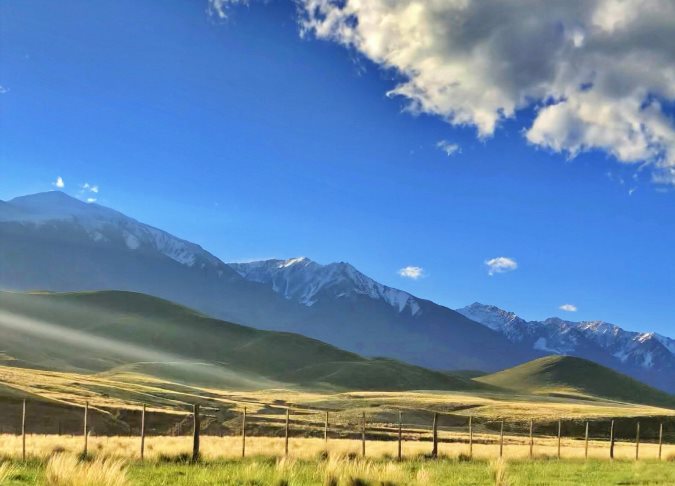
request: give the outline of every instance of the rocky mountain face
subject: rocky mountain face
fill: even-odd
[[[391,357],[435,369],[477,369],[489,371],[511,366],[541,354],[512,343],[500,334],[476,323],[452,310],[377,283],[346,263],[323,265],[304,259],[228,265],[198,246],[97,204],[89,204],[55,191],[12,199],[0,205],[0,288],[7,290],[36,290],[69,291],[114,289],[142,292],[183,304],[215,317],[264,329],[297,332],[367,356]]]
[[[529,348],[549,354],[576,356],[592,360],[670,392],[675,393],[675,340],[655,333],[642,333],[627,331],[613,324],[602,321],[593,321],[573,322],[554,317],[541,321],[526,321],[513,313],[494,306],[475,303],[456,311],[469,318],[503,334],[509,341],[525,345]]]

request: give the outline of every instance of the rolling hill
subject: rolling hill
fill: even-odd
[[[547,356],[492,374],[475,378],[479,382],[503,388],[527,393],[557,395],[587,395],[606,398],[624,402],[648,404],[670,408],[675,408],[675,397],[586,359],[566,356]]]
[[[182,382],[237,389],[269,388],[298,385],[314,388],[388,390],[431,389],[448,390],[475,390],[487,387],[467,379],[429,370],[387,359],[368,359],[313,339],[290,333],[259,330],[211,318],[179,305],[155,297],[123,291],[101,291],[73,293],[22,293],[0,292],[0,323],[3,338],[0,345],[6,365],[83,373],[98,373],[125,370]]]

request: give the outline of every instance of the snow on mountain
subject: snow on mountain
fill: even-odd
[[[665,370],[675,373],[675,340],[653,333],[642,333],[627,331],[613,324],[602,321],[571,322],[558,318],[550,318],[543,321],[526,321],[513,313],[494,306],[475,303],[456,311],[469,318],[503,334],[512,342],[527,342],[534,349],[557,354],[574,355],[598,360],[600,353],[604,353],[609,359],[615,359],[623,366],[641,368],[645,370]]]
[[[85,232],[93,244],[123,244],[126,249],[136,251],[157,252],[181,264],[191,267],[197,265],[204,267],[208,265],[215,267],[223,266],[222,262],[196,244],[177,238],[161,230],[139,222],[116,211],[93,203],[86,203],[58,191],[53,191],[27,196],[19,197],[6,202],[0,207],[0,222],[20,224],[26,226],[41,227],[55,224],[61,228],[65,225]]]
[[[243,277],[251,281],[271,285],[274,291],[289,300],[293,300],[310,307],[323,297],[338,298],[347,298],[359,295],[367,296],[375,300],[382,300],[400,313],[407,312],[414,316],[421,311],[420,306],[416,299],[406,292],[388,287],[377,282],[368,277],[349,264],[342,262],[322,265],[304,257],[298,257],[285,260],[269,260],[246,263],[233,263],[229,265]]]

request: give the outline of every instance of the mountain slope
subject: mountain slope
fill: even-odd
[[[370,356],[392,356],[423,366],[439,369],[473,369],[494,370],[506,367],[543,354],[509,342],[497,333],[481,326],[452,310],[374,281],[346,262],[322,265],[303,257],[286,260],[271,260],[231,265],[241,276],[252,282],[262,284],[288,301],[302,307],[293,320],[283,323],[283,328],[309,336]]]
[[[0,326],[3,338],[0,347],[2,352],[14,359],[6,364],[62,371],[101,372],[123,368],[189,383],[202,383],[239,388],[273,387],[288,384],[386,390],[419,389],[480,389],[468,379],[448,375],[389,360],[368,359],[315,340],[289,333],[263,331],[210,318],[182,306],[143,294],[115,291],[102,292],[25,294],[0,292]]]
[[[556,354],[576,356],[592,360],[669,392],[675,393],[675,340],[653,333],[641,333],[626,331],[615,325],[601,321],[574,322],[556,318],[550,318],[543,321],[526,321],[515,314],[493,306],[476,303],[457,310],[467,317],[502,334],[513,343],[518,343],[539,351]]]
[[[549,356],[531,361],[518,366],[474,379],[479,382],[522,392],[553,394],[568,393],[589,395],[634,403],[643,403],[675,409],[675,396],[660,391],[591,361],[579,358],[562,356]]]
[[[256,274],[255,264],[227,265],[200,247],[104,207],[79,201],[60,192],[50,192],[13,199],[0,206],[0,289],[22,291],[39,289],[52,291],[125,290],[149,294],[170,300],[222,319],[263,329],[297,332],[366,356],[385,356],[436,369],[477,369],[493,372],[542,354],[521,346],[449,309],[377,283],[345,263],[322,266],[309,261],[304,269],[296,262],[274,281]],[[296,283],[296,277],[307,278],[307,282],[282,292],[276,282]]]

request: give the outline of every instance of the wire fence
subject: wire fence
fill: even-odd
[[[424,455],[430,458],[455,454],[461,458],[518,456],[523,458],[548,457],[589,457],[589,449],[594,457],[616,458],[617,448],[621,448],[621,458],[646,459],[671,459],[669,453],[675,433],[675,419],[671,416],[630,418],[535,420],[489,419],[484,417],[413,408],[397,410],[375,407],[364,409],[329,410],[271,404],[250,409],[244,405],[219,407],[194,404],[191,410],[181,406],[171,411],[150,409],[144,404],[137,409],[116,409],[112,411],[83,405],[69,408],[70,416],[63,422],[59,419],[51,432],[45,428],[46,422],[39,407],[32,411],[31,402],[23,400],[18,411],[20,420],[13,434],[20,436],[21,458],[25,460],[30,453],[31,424],[39,424],[42,435],[81,437],[81,454],[90,454],[90,438],[100,436],[124,436],[139,439],[137,455],[142,461],[146,456],[148,440],[154,437],[184,437],[182,444],[190,444],[189,459],[196,462],[201,456],[202,441],[220,437],[228,438],[231,448],[234,440],[242,458],[251,453],[250,445],[265,438],[268,450],[273,439],[278,454],[289,455],[296,442],[306,448],[312,440],[313,448],[327,448],[341,442],[350,445],[349,454],[356,456],[374,455],[370,448],[399,461],[409,455]],[[121,431],[104,427],[108,422],[115,423]],[[254,454],[261,454],[258,446]]]

